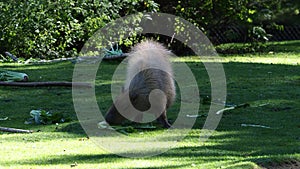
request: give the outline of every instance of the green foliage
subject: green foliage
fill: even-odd
[[[54,124],[58,123],[69,122],[71,119],[67,117],[63,117],[65,116],[61,113],[57,112],[53,112],[42,110],[31,110],[30,113],[31,118],[30,118],[23,123],[28,124],[45,124],[43,125],[50,124]]]
[[[176,15],[186,19],[197,26],[214,42],[214,38],[213,30],[229,26],[243,27],[244,31],[242,37],[234,31],[225,29],[224,33],[229,39],[242,41],[253,42],[253,48],[255,51],[262,48],[259,42],[263,42],[269,39],[268,30],[272,29],[283,30],[285,24],[299,24],[299,20],[300,2],[291,0],[217,0],[213,1],[209,0],[189,0],[185,1],[179,0],[111,0],[113,1],[105,0],[42,0],[12,1],[0,0],[0,58],[4,56],[4,52],[8,51],[17,56],[28,59],[29,57],[48,59],[76,56],[88,38],[95,33],[95,31],[119,17],[138,12],[155,12],[159,11]],[[127,46],[133,45],[137,40],[133,34],[133,38],[125,39],[120,38],[119,43]],[[186,51],[186,49],[175,43],[173,48],[182,51]],[[164,36],[157,39],[163,40]]]
[[[269,37],[271,37],[271,35],[266,33],[265,29],[261,28],[263,27],[258,26],[254,26],[252,30],[252,37],[257,40],[260,41],[260,40],[263,41],[269,41]]]
[[[10,82],[19,81],[28,81],[28,75],[24,73],[11,71],[2,71],[0,68],[0,81]]]
[[[139,1],[141,0],[127,0],[123,1],[119,0],[115,0],[111,1],[107,0],[81,0],[77,1],[73,0],[59,0],[55,1],[51,0],[39,0],[17,1],[7,1],[1,0],[0,5],[0,53],[4,53],[5,51],[9,51],[17,56],[26,58],[33,57],[52,59],[51,58],[67,57],[76,55],[82,47],[85,41],[98,29],[102,27],[107,23],[119,17],[139,11],[156,11],[158,6],[151,0]]]

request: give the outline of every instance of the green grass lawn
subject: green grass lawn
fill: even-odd
[[[295,165],[300,159],[300,53],[280,51],[263,54],[233,55],[222,56],[222,62],[226,73],[227,89],[227,103],[236,104],[249,103],[250,107],[237,109],[224,112],[221,121],[211,137],[205,142],[199,142],[199,136],[206,117],[198,117],[193,128],[183,140],[179,140],[176,146],[164,153],[154,157],[136,158],[125,158],[106,151],[95,144],[92,139],[88,139],[77,120],[72,101],[72,89],[65,87],[40,87],[36,88],[8,87],[0,86],[0,118],[8,117],[10,120],[0,121],[0,127],[11,127],[35,130],[33,134],[16,134],[0,132],[0,168],[85,168],[213,168],[241,168],[245,169],[258,168],[262,166],[279,166],[287,163]],[[63,62],[42,64],[25,64],[0,63],[1,69],[24,72],[28,74],[31,81],[71,81],[74,64],[68,61]],[[110,85],[111,76],[119,61],[102,62],[95,82],[96,86],[97,100],[100,109],[103,113],[111,106]],[[29,117],[29,112],[34,109],[43,109],[62,113],[72,119],[71,122],[49,125],[25,125],[24,121]],[[196,57],[178,58],[174,61],[186,62],[193,72],[197,80],[200,92],[202,98],[210,95],[210,83],[203,63]],[[128,135],[132,137],[149,137],[162,133],[163,129],[158,126],[156,130],[136,130]],[[171,122],[176,119],[176,113],[181,105],[178,98],[173,106],[169,110],[168,116]],[[209,104],[201,104],[198,114],[207,114]],[[267,126],[271,128],[253,127],[243,127],[242,124],[251,124]]]

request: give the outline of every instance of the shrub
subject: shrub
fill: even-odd
[[[119,17],[139,11],[155,11],[159,7],[151,0],[77,0],[46,0],[8,1],[0,0],[0,54],[4,54],[5,51],[9,51],[19,57],[29,58],[30,57],[43,58],[50,59],[62,57],[68,57],[76,55],[80,50],[88,38],[98,29],[102,27],[107,23]]]

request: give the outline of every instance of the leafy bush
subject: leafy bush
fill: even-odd
[[[17,56],[26,58],[33,57],[52,59],[52,58],[67,57],[76,55],[80,50],[87,39],[98,29],[102,27],[107,23],[119,17],[139,11],[156,11],[159,6],[151,0],[76,0],[40,0],[12,1],[0,0],[0,54],[4,54],[5,51],[9,51]]]

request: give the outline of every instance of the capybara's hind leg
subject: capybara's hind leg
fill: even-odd
[[[163,112],[162,113],[157,119],[158,122],[163,125],[164,128],[170,128],[171,126],[168,121],[167,118],[166,114],[166,110]]]

